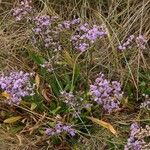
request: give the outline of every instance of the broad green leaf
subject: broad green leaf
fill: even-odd
[[[7,124],[11,123],[14,123],[21,119],[23,117],[19,116],[15,116],[17,117],[12,117],[8,118],[3,121],[5,123],[9,123]]]

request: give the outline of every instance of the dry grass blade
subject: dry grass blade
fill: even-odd
[[[117,132],[116,131],[112,125],[104,121],[100,120],[96,118],[90,117],[86,117],[89,119],[94,123],[95,123],[107,129],[116,136],[117,136]]]
[[[36,74],[35,79],[35,83],[37,88],[37,92],[38,91],[40,84],[40,78],[38,74]]]
[[[9,124],[14,123],[21,119],[23,117],[19,116],[15,116],[17,117],[12,117],[8,118],[3,121],[4,123],[8,123]]]

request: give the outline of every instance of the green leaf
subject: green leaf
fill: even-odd
[[[31,103],[31,108],[29,109],[34,110],[37,106],[37,104],[35,103]]]
[[[60,90],[61,90],[59,86],[57,81],[56,80],[55,76],[53,75],[50,76],[49,84],[50,84],[55,95],[58,96],[60,94]],[[61,83],[59,80],[60,85]],[[62,86],[63,85],[61,85],[61,86]]]
[[[23,126],[17,126],[13,127],[15,126],[11,126],[9,130],[9,132],[12,132],[10,133],[15,134],[20,131],[25,127]]]
[[[59,105],[57,108],[51,111],[51,113],[55,115],[61,108]]]
[[[45,59],[40,56],[30,51],[28,51],[29,53],[30,58],[36,63],[39,64],[43,64],[44,60]]]

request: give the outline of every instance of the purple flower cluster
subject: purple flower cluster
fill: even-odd
[[[132,36],[129,36],[125,42],[118,46],[118,49],[121,51],[125,50],[129,48],[131,48],[132,44],[135,42],[138,48],[142,49],[146,49],[145,44],[146,46],[147,41],[144,37],[143,35],[140,35],[136,37],[134,35],[130,35]]]
[[[147,43],[147,41],[144,36],[140,35],[137,37],[136,36],[136,40],[137,46],[141,49],[146,49],[146,46],[145,46]]]
[[[129,149],[137,150],[141,150],[143,142],[144,141],[139,141],[135,139],[135,135],[140,131],[140,127],[137,123],[133,123],[131,126],[130,131],[131,129],[130,137],[128,139],[127,146],[126,144],[124,150],[131,150]]]
[[[145,143],[143,139],[140,139],[136,138],[136,135],[140,132],[141,128],[137,123],[133,123],[131,126],[130,131],[131,129],[130,133],[130,137],[129,137],[126,145],[125,146],[124,150],[132,150],[130,149],[135,150],[142,150],[142,147]]]
[[[45,47],[53,49],[55,51],[61,50],[62,48],[60,40],[61,38],[60,34],[65,30],[69,30],[76,26],[76,25],[80,24],[80,18],[76,19],[74,19],[70,21],[64,20],[66,21],[60,21],[58,17],[56,16],[54,16],[50,17],[49,15],[41,15],[43,16],[39,16],[34,19],[35,24],[34,33],[40,38],[41,38],[44,43]]]
[[[34,93],[33,88],[34,90],[34,85],[31,85],[30,78],[30,76],[33,74],[25,73],[22,71],[18,72],[11,72],[8,76],[2,75],[0,78],[0,88],[5,92],[10,95],[9,102],[9,104],[16,104],[18,105],[20,103],[21,99],[22,98],[26,96],[33,95]]]
[[[54,128],[47,128],[46,130],[46,134],[50,136],[55,135],[56,135],[60,134],[64,132],[68,134],[73,137],[74,135],[75,137],[76,132],[77,131],[70,126],[71,125],[66,125],[60,122],[56,124]]]
[[[99,39],[105,36],[106,35],[107,35],[106,31],[105,31],[103,26],[100,26],[96,25],[90,26],[90,24],[86,23],[80,25],[79,26],[76,31],[74,35],[71,37],[71,41],[73,45],[75,48],[76,49],[81,52],[87,51],[85,50],[88,49],[92,43],[93,44],[97,39]]]
[[[44,42],[44,45],[45,47],[53,49],[54,51],[61,50],[61,48],[59,40],[59,29],[56,25],[56,21],[58,18],[57,16],[53,16],[51,17],[48,15],[41,15],[43,16],[39,16],[35,17],[34,22],[35,22],[35,26],[34,31],[35,33],[38,37],[39,38]]]
[[[52,62],[46,61],[44,63],[40,65],[42,68],[46,68],[49,73],[50,73],[54,70],[51,63]]]
[[[128,48],[131,48],[131,45],[135,37],[136,36],[132,35],[128,37],[126,41],[127,42],[122,43],[122,45],[120,45],[119,44],[118,49],[123,51],[124,50]]]
[[[121,84],[117,81],[113,81],[111,82],[106,79],[105,80],[104,74],[99,73],[101,74],[96,79],[93,85],[90,85],[90,92],[92,96],[92,99],[99,104],[103,106],[104,110],[105,110],[110,113],[113,111],[117,110],[119,109],[120,101],[122,98],[123,97],[123,93],[121,89]]]
[[[65,91],[62,91],[61,93],[61,97],[65,100],[64,101],[68,106],[72,107],[76,110],[78,114],[80,114],[82,109],[85,108],[86,109],[90,109],[92,106],[92,104],[85,102],[81,97],[79,100],[74,96],[72,92],[69,92],[69,93]]]
[[[65,20],[62,22],[58,24],[58,28],[62,31],[62,30],[67,29],[67,30],[73,28],[75,26],[80,24],[81,23],[81,19],[79,18],[71,20]]]
[[[78,107],[79,105],[75,97],[72,92],[69,92],[69,93],[65,91],[62,91],[61,94],[62,99],[63,98],[65,103],[70,106],[73,107]]]
[[[21,0],[21,1],[18,7],[17,7],[12,10],[12,14],[15,18],[17,22],[18,21],[22,20],[25,16],[29,15],[32,11],[31,0]]]

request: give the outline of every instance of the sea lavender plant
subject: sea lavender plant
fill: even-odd
[[[63,98],[63,102],[66,103],[67,106],[75,111],[75,114],[72,115],[76,118],[80,113],[81,115],[82,106],[79,104],[81,104],[77,99],[72,92],[70,92],[63,91],[61,92],[61,96],[60,96],[62,100]]]
[[[54,128],[47,128],[45,132],[46,134],[50,136],[54,135],[58,135],[64,132],[68,134],[73,137],[74,136],[76,135],[76,130],[72,128],[72,126],[61,123],[63,122],[58,122],[55,126]]]
[[[148,150],[150,148],[150,144],[148,143],[147,145],[147,141],[146,143],[144,139],[146,137],[150,137],[150,128],[147,124],[145,128],[139,127],[141,126],[136,123],[136,122],[132,124],[130,128],[130,135],[127,141],[127,143],[124,148],[124,150]]]
[[[134,35],[130,35],[125,42],[118,46],[118,49],[122,51],[128,49],[126,48],[131,48],[132,43],[135,38],[135,36]]]
[[[30,78],[32,74],[26,73],[25,73],[22,71],[18,72],[12,72],[8,75],[7,76],[3,75],[0,76],[0,87],[2,90],[4,92],[8,94],[9,94],[9,99],[8,103],[11,104],[16,104],[18,105],[23,97],[28,96],[30,96],[34,94],[34,85],[31,84],[30,79]]]
[[[146,46],[145,46],[147,42],[147,41],[143,35],[140,35],[136,37],[134,35],[130,35],[125,42],[118,46],[118,50],[123,51],[129,48],[131,48],[134,43],[136,43],[137,47],[141,49],[146,49]]]
[[[71,108],[75,109],[76,113],[78,113],[78,115],[81,114],[82,109],[90,109],[92,107],[92,103],[91,105],[90,103],[83,100],[83,98],[77,99],[77,97],[71,92],[62,91],[61,93],[61,97],[67,105]],[[73,116],[78,117],[76,115]]]
[[[18,6],[19,7],[14,8],[12,11],[12,15],[15,17],[16,21],[20,21],[21,20],[28,15],[33,11],[32,8],[31,4],[31,0],[21,0]]]
[[[62,22],[63,23],[58,24],[58,26],[61,30],[66,29],[70,29],[72,24],[71,25],[71,21],[68,21],[66,20]]]
[[[115,111],[119,109],[120,101],[122,99],[123,95],[123,93],[121,89],[121,84],[117,81],[113,81],[111,82],[106,79],[105,80],[104,74],[100,73],[98,77],[96,79],[93,85],[90,85],[90,92],[92,96],[92,100],[99,104],[103,106],[104,110],[105,110],[109,113],[112,113],[110,112]]]
[[[134,150],[141,150],[143,142],[144,141],[140,141],[136,139],[135,140],[135,135],[140,131],[140,127],[137,123],[133,123],[131,126],[130,130],[132,130],[130,132],[130,136],[129,137],[126,145],[125,146],[124,150],[131,150],[129,149]]]
[[[43,42],[45,47],[50,48],[55,51],[61,50],[61,46],[59,40],[59,29],[56,25],[56,21],[58,18],[57,16],[53,16],[51,17],[48,15],[43,15],[35,17],[34,21],[35,25],[34,29],[33,30],[35,34],[38,37],[36,38],[42,39]]]
[[[69,29],[73,29],[71,28],[76,27],[81,23],[81,19],[79,18],[71,20],[65,20],[58,24],[58,28],[60,31],[64,31],[62,30],[67,29],[68,30]]]
[[[79,106],[78,102],[76,98],[73,94],[74,93],[70,92],[62,91],[61,93],[61,97],[65,100],[64,101],[68,106],[73,107],[78,107]]]
[[[50,61],[45,61],[44,63],[40,65],[43,69],[44,68],[50,73],[54,70],[52,65]]]
[[[71,41],[76,50],[81,51],[79,52],[83,52],[87,50],[90,46],[92,44],[98,39],[102,38],[103,36],[104,38],[106,34],[107,36],[107,34],[103,26],[100,26],[96,25],[90,26],[90,24],[86,23],[80,25],[79,26],[76,30],[75,34],[73,36],[72,34]]]
[[[140,36],[136,37],[136,42],[137,46],[141,49],[146,49],[146,47],[147,41],[143,35],[138,35]]]
[[[141,103],[140,107],[141,109],[150,110],[150,98],[148,94],[143,93],[142,95],[144,100],[145,101]]]

